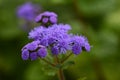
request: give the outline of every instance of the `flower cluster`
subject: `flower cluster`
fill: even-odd
[[[84,50],[89,52],[91,47],[89,43],[88,42],[87,38],[86,38],[83,36],[76,35],[70,34],[69,35],[69,30],[71,30],[71,26],[67,24],[56,24],[57,20],[57,15],[55,13],[51,12],[45,12],[41,14],[36,18],[36,22],[40,22],[46,24],[48,24],[44,22],[44,18],[45,19],[50,22],[51,20],[51,25],[47,27],[46,27],[42,25],[39,26],[35,28],[30,32],[28,37],[30,38],[28,39],[33,39],[33,42],[32,42],[28,44],[24,47],[23,46],[22,52],[22,56],[23,60],[28,60],[26,59],[31,58],[31,60],[34,60],[38,58],[38,57],[43,58],[47,56],[47,49],[50,49],[52,55],[66,54],[69,50],[70,51],[74,54],[77,55],[81,53],[83,49]],[[49,18],[54,17],[54,19],[51,19]],[[53,20],[53,22],[55,22],[53,25],[52,21]]]
[[[35,18],[35,22],[40,23],[42,23],[42,25],[48,27],[50,23],[51,24],[56,24],[57,22],[57,14],[56,14],[53,12],[45,12],[43,13],[42,13]]]
[[[43,58],[47,55],[47,51],[45,47],[41,45],[40,46],[40,41],[34,41],[30,43],[29,43],[25,46],[22,48],[22,56],[23,60],[26,60],[30,58],[32,60],[36,60],[38,57]]]
[[[28,2],[18,7],[17,12],[17,16],[22,19],[24,19],[28,21],[33,21],[35,17],[39,14],[40,8],[39,6],[31,3],[32,2]]]

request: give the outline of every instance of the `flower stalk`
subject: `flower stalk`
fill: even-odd
[[[56,65],[50,62],[45,59],[40,59],[52,66],[55,67]]]
[[[59,80],[65,80],[63,71],[61,66],[59,67],[58,72],[58,76]],[[55,61],[56,65],[59,64],[60,65],[62,64],[59,59],[57,55],[55,55]]]
[[[65,80],[64,75],[62,68],[59,68],[58,73],[59,80]]]
[[[63,63],[73,54],[71,53],[60,62]]]

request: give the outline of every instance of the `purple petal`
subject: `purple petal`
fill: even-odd
[[[90,51],[91,47],[89,43],[85,43],[85,49],[88,53]]]
[[[39,15],[35,18],[35,22],[40,22],[42,18],[42,17],[43,16]]]
[[[42,47],[44,48],[40,48],[38,51],[38,55],[41,59],[42,58],[46,57],[47,53],[47,52],[46,48]]]
[[[53,55],[58,55],[59,54],[59,50],[58,47],[54,46],[55,47],[52,47],[51,51]]]
[[[22,52],[22,56],[21,56],[23,60],[28,60],[29,56],[29,51],[26,49],[25,48]]]
[[[50,17],[50,22],[54,24],[57,23],[57,18],[55,16],[51,16],[53,17]]]
[[[28,44],[27,47],[27,49],[33,51],[37,49],[38,47],[38,42],[37,41],[33,41],[33,42]]]
[[[37,59],[38,57],[36,52],[32,52],[31,54],[30,52],[30,58],[32,61]]]
[[[78,45],[74,45],[72,48],[72,52],[77,55],[81,53],[82,49],[81,46]]]
[[[43,18],[42,21],[44,24],[48,22],[48,18]]]

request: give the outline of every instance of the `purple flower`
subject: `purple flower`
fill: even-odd
[[[66,33],[72,28],[70,26],[66,24],[67,25],[59,24],[53,24],[55,25],[50,26],[52,27],[46,28],[42,26],[40,26],[38,27],[33,29],[29,34],[29,38],[31,39],[38,40],[38,38],[41,42],[42,39],[53,39],[51,40],[56,39],[67,38],[69,35]],[[48,40],[48,42],[49,42],[49,41]]]
[[[39,39],[40,40],[48,33],[46,28],[42,26],[41,26],[34,28],[30,33],[29,31],[29,36],[27,36],[31,39],[38,40]]]
[[[47,55],[47,51],[45,47],[39,44],[41,43],[37,40],[38,41],[34,41],[30,43],[29,43],[22,48],[22,59],[24,60],[28,60],[30,57],[31,60],[35,60],[39,57],[42,58],[46,56]]]
[[[55,12],[50,12],[46,11],[46,12],[40,14],[35,18],[35,22],[39,23],[39,22],[43,24],[45,26],[49,26],[46,24],[56,24],[57,22],[57,14],[53,13]]]
[[[41,38],[40,44],[47,47],[48,45],[49,47],[48,40],[47,38],[43,38],[42,40]]]
[[[72,52],[77,55],[81,53],[82,49],[83,48],[79,45],[77,44],[72,47]]]
[[[18,17],[29,21],[33,21],[35,17],[39,14],[41,9],[40,8],[38,5],[35,5],[30,2],[28,2],[22,5],[17,8],[17,15]]]
[[[91,48],[90,44],[87,42],[86,42],[84,47],[87,52],[89,52]]]
[[[34,41],[32,42],[27,44],[26,48],[30,50],[31,51],[36,50],[38,47],[39,41]]]
[[[51,45],[55,44],[59,41],[54,37],[50,37],[49,39],[48,37],[48,44]]]
[[[52,25],[49,29],[50,32],[51,30],[51,34],[54,30],[54,32],[59,33],[63,33],[64,34],[68,33],[69,30],[71,30],[71,26],[67,24],[56,24]],[[67,34],[67,35],[68,35],[69,34]]]
[[[31,52],[30,54],[30,58],[32,61],[37,59],[38,57],[36,52]]]
[[[39,49],[38,52],[37,52],[39,57],[42,58],[46,57],[47,53],[47,51],[45,47],[43,47]]]
[[[21,56],[23,60],[27,60],[29,57],[29,51],[26,49],[25,48],[22,52],[22,56]]]
[[[86,38],[83,36],[73,36],[71,40],[71,42],[73,45],[72,50],[74,54],[77,54],[81,52],[82,50],[82,47],[83,49],[83,50],[90,51],[91,46],[90,45],[88,42],[87,38]],[[79,50],[77,48],[80,48],[81,50]],[[74,49],[76,48],[76,50]],[[78,50],[78,52],[77,51]]]
[[[51,24],[53,25],[49,25],[49,27],[44,27],[46,26],[42,25],[38,27],[33,29],[29,34],[29,38],[34,40],[33,42],[29,43],[24,47],[23,46],[22,52],[22,56],[23,60],[27,60],[29,58],[32,60],[36,60],[38,57],[43,58],[45,58],[47,54],[47,50],[46,48],[50,49],[52,54],[55,55],[61,54],[65,54],[69,51],[72,51],[73,53],[73,54],[77,55],[81,53],[84,50],[88,52],[90,51],[91,47],[86,37],[77,35],[69,34],[69,30],[71,30],[71,26],[67,24]],[[55,19],[57,19],[57,15],[55,13],[51,12],[45,12],[41,14],[36,18],[36,22],[41,22],[45,24],[46,24],[51,21],[51,23],[54,22]]]
[[[56,46],[55,46],[51,48],[51,51],[53,55],[58,55],[59,53],[59,48]]]
[[[83,50],[90,51],[90,46],[87,40],[84,36],[78,36],[77,34],[77,36],[70,34],[68,34],[68,31],[72,29],[71,28],[70,25],[59,24],[55,24],[51,26],[47,28],[46,28],[42,26],[40,26],[36,28],[29,33],[29,38],[36,40],[39,40],[41,45],[48,47],[49,46],[54,48],[51,50],[55,49],[60,53],[66,53],[68,50],[76,50],[72,47],[75,47],[77,49],[75,45],[79,45],[78,47],[79,47],[81,51],[77,51],[80,52],[82,51],[82,47],[83,48],[85,49]],[[76,53],[74,54],[79,54],[74,51],[72,51]],[[74,44],[74,45],[71,45],[71,43]],[[55,46],[57,47],[52,47]],[[52,52],[54,53],[53,50]]]
[[[69,49],[70,51],[71,47],[69,43],[69,41],[70,43],[69,38],[64,38],[66,39],[62,39],[57,42],[57,44],[56,44],[59,49],[60,52],[58,53],[62,53],[65,54]]]

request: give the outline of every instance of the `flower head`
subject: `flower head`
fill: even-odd
[[[31,39],[38,40],[39,38],[39,40],[43,39],[43,38],[48,32],[47,33],[47,28],[43,27],[44,26],[40,26],[33,29],[33,30],[29,32],[29,36],[27,36]]]
[[[71,40],[71,42],[73,45],[72,44],[72,49],[73,53],[77,54],[81,52],[83,50],[81,49],[88,51],[90,51],[91,46],[90,45],[88,42],[87,38],[83,36],[80,36],[76,35],[78,36],[73,36]],[[77,53],[77,51],[78,51],[78,52]]]
[[[30,58],[32,60],[36,60],[38,57],[43,58],[47,55],[47,51],[45,47],[39,44],[41,43],[38,41],[34,41],[30,43],[29,43],[22,48],[22,59],[24,60],[28,60]]]
[[[47,53],[47,51],[45,47],[40,48],[37,52],[39,57],[42,58],[46,57]]]
[[[78,44],[74,45],[72,47],[72,52],[77,55],[81,53],[82,51],[82,47]]]
[[[58,55],[59,53],[59,48],[57,46],[53,46],[51,49],[52,54],[54,55]]]
[[[35,17],[39,14],[40,10],[40,7],[37,5],[32,4],[31,2],[28,2],[18,7],[17,11],[17,15],[18,17],[29,21],[33,21]]]
[[[64,39],[65,43],[66,42],[68,41],[65,41],[65,38],[67,40],[68,37],[69,39],[69,34],[67,34],[68,32],[71,28],[69,25],[57,24],[53,24],[55,25],[50,26],[52,27],[46,28],[42,26],[40,26],[36,28],[29,33],[29,38],[35,40],[39,40],[41,45],[48,46],[55,44],[59,44],[57,43],[60,42]]]
[[[41,24],[48,27],[49,24],[56,24],[57,22],[57,14],[53,13],[55,12],[51,12],[45,11],[47,12],[44,12],[40,14],[35,18],[35,22],[40,23],[38,22],[43,23]]]
[[[34,40],[33,42],[29,43],[24,47],[23,46],[22,52],[22,56],[23,60],[27,60],[29,57],[31,60],[35,60],[39,57],[42,58],[46,57],[47,53],[47,48],[49,48],[50,49],[52,54],[54,55],[65,54],[69,51],[70,51],[74,54],[76,55],[80,54],[83,50],[88,51],[90,51],[91,46],[90,45],[88,42],[87,38],[86,37],[77,35],[69,34],[69,30],[71,30],[71,26],[67,24],[51,24],[53,25],[49,25],[49,27],[44,27],[44,25],[42,25],[38,27],[33,29],[29,34],[29,38]],[[45,12],[41,14],[36,18],[37,23],[42,21],[43,23],[47,23],[48,20],[49,22],[51,17],[57,18],[57,15],[55,13],[51,12]]]

